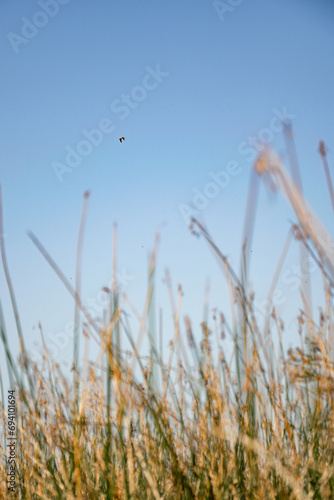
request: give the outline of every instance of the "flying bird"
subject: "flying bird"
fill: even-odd
[[[122,144],[122,141],[125,141],[125,138],[123,137],[119,137],[119,140]]]

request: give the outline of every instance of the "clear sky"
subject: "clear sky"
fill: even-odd
[[[275,116],[292,117],[306,197],[331,232],[333,217],[321,162],[317,151],[319,138],[330,147],[329,161],[333,166],[334,130],[333,68],[334,30],[334,3],[326,0],[231,0],[224,2],[129,0],[122,1],[54,0],[3,0],[0,5],[1,113],[0,179],[2,187],[8,260],[28,347],[40,342],[36,325],[40,320],[51,346],[54,333],[63,332],[73,316],[73,300],[25,233],[32,229],[69,279],[74,279],[76,242],[84,191],[91,191],[83,260],[83,300],[94,300],[111,278],[112,226],[116,220],[119,230],[119,269],[128,295],[141,311],[147,282],[147,255],[153,244],[155,231],[160,230],[161,239],[157,273],[157,306],[163,306],[167,326],[170,318],[166,288],[162,282],[165,266],[170,268],[175,292],[179,283],[183,284],[184,300],[183,314],[192,316],[196,329],[202,319],[204,290],[207,277],[211,278],[212,292],[209,306],[225,311],[229,306],[224,280],[204,241],[191,235],[181,212],[195,208],[193,197],[204,207],[198,211],[217,243],[238,270],[243,220],[253,155],[249,151],[251,137],[264,137]],[[281,195],[270,197],[262,188],[253,246],[251,278],[259,301],[264,300],[293,215]],[[286,298],[280,309],[283,315],[298,311],[298,292],[293,280],[299,256],[294,245],[284,266],[285,282],[280,284]],[[12,311],[2,269],[0,273],[0,295],[13,348],[17,345]],[[203,194],[215,173],[230,170],[229,182],[205,202]],[[273,147],[284,157],[283,134],[274,130],[269,138]],[[54,351],[59,362],[71,352],[71,347]],[[316,293],[314,303],[323,299]],[[126,138],[121,145],[119,135]]]

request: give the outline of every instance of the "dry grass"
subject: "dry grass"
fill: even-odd
[[[115,286],[111,292],[108,327],[100,330],[85,311],[78,295],[73,291],[77,307],[87,318],[83,339],[96,338],[100,346],[100,362],[94,364],[85,359],[81,370],[77,357],[78,347],[76,343],[72,384],[62,373],[45,348],[43,366],[37,366],[26,357],[23,339],[21,343],[21,376],[9,351],[3,320],[2,335],[10,374],[16,382],[17,408],[17,463],[18,469],[16,498],[37,499],[228,499],[314,499],[334,498],[334,382],[332,281],[321,251],[315,243],[316,236],[304,236],[302,221],[298,238],[309,247],[313,242],[327,295],[318,321],[311,318],[307,310],[298,314],[301,346],[285,352],[282,343],[285,326],[272,307],[269,320],[271,339],[277,338],[277,351],[265,342],[254,312],[254,294],[248,292],[204,228],[195,220],[192,226],[207,240],[220,262],[230,288],[232,310],[239,320],[234,331],[223,316],[216,313],[202,324],[202,341],[197,344],[190,318],[180,319],[182,289],[175,299],[170,286],[171,302],[175,329],[168,362],[163,364],[150,326],[156,251],[152,255],[149,286],[136,342],[128,328],[123,306]],[[145,363],[138,354],[143,331],[150,336],[151,354]],[[6,486],[5,452],[2,447],[0,498],[9,497]],[[228,360],[224,351],[226,331],[232,335],[235,346],[232,358]],[[122,352],[119,338],[126,335],[132,347],[131,357]],[[244,352],[239,338],[246,335],[247,343]],[[6,416],[3,410],[1,431],[5,432]]]

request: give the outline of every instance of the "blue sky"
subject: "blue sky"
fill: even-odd
[[[157,304],[165,309],[167,339],[170,320],[167,291],[162,283],[165,266],[170,267],[175,291],[182,282],[184,294],[183,314],[190,314],[197,326],[202,318],[204,288],[207,277],[211,277],[212,292],[209,306],[225,311],[229,307],[226,287],[213,258],[203,241],[192,237],[180,212],[180,204],[191,206],[195,193],[202,192],[211,180],[210,173],[225,171],[229,162],[237,162],[234,172],[238,171],[200,213],[221,249],[238,270],[243,221],[251,166],[250,155],[243,153],[251,135],[257,137],[278,112],[293,115],[293,124],[306,197],[330,231],[334,221],[317,147],[320,138],[333,150],[334,76],[332,61],[334,42],[334,7],[331,1],[261,0],[224,2],[227,9],[217,2],[98,1],[74,0],[31,1],[5,0],[0,5],[1,113],[0,177],[3,195],[7,255],[27,344],[40,343],[36,324],[41,321],[48,338],[64,329],[73,316],[73,304],[69,295],[27,236],[26,231],[32,229],[68,277],[74,279],[76,244],[83,194],[88,189],[91,193],[83,260],[83,299],[94,298],[111,279],[112,224],[117,220],[119,231],[119,270],[128,277],[126,292],[141,311],[147,282],[147,253],[152,248],[155,231],[162,231],[157,273]],[[274,198],[261,189],[252,255],[252,282],[260,300],[264,300],[293,214],[280,194]],[[17,345],[13,317],[2,270],[0,274],[0,295],[13,348]],[[283,283],[286,300],[280,311],[289,318],[298,308],[298,291]],[[298,264],[298,252],[295,244],[289,254],[284,270],[288,282]],[[274,132],[271,143],[278,153],[285,155],[282,133]],[[82,152],[74,168],[65,162],[68,151]],[[87,145],[87,135],[94,138],[96,145]],[[69,352],[57,351],[59,362]],[[118,136],[126,137],[125,143],[119,144]],[[59,164],[68,171],[59,173]]]

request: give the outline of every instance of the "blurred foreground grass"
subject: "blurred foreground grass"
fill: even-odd
[[[269,312],[270,335],[263,332],[254,315],[254,295],[238,278],[201,224],[193,219],[192,225],[210,244],[225,271],[233,309],[238,319],[234,329],[222,315],[216,313],[201,324],[202,340],[197,344],[190,317],[180,318],[182,291],[180,287],[175,298],[168,279],[174,323],[174,331],[168,362],[164,363],[150,324],[153,302],[156,248],[152,253],[145,310],[141,320],[139,337],[146,333],[150,341],[150,357],[145,360],[139,356],[140,339],[132,336],[116,283],[110,291],[110,305],[106,327],[100,328],[89,315],[80,300],[81,249],[87,198],[86,194],[79,235],[77,278],[74,291],[35,236],[30,237],[74,296],[76,325],[74,340],[73,380],[69,380],[48,353],[41,328],[44,351],[43,364],[38,366],[27,357],[2,242],[2,258],[16,317],[21,348],[19,367],[8,346],[4,320],[1,313],[1,333],[9,375],[16,390],[17,473],[15,498],[38,499],[251,499],[321,499],[334,498],[334,390],[332,281],[321,251],[316,245],[317,261],[324,280],[325,300],[318,319],[311,318],[307,309],[297,314],[301,345],[285,353],[282,341],[285,326],[272,307]],[[2,387],[0,489],[0,498],[11,498],[7,488],[6,442],[7,416],[4,406],[7,396]],[[94,338],[101,348],[96,364],[88,360],[89,342]],[[224,350],[226,332],[234,339],[233,355],[227,360]],[[300,221],[298,239],[308,244],[311,238]],[[120,340],[126,336],[132,347],[132,352],[123,352]],[[78,358],[80,339],[85,342],[83,363]],[[114,272],[116,276],[116,237],[114,233]],[[80,315],[85,317],[83,329],[79,331]]]

